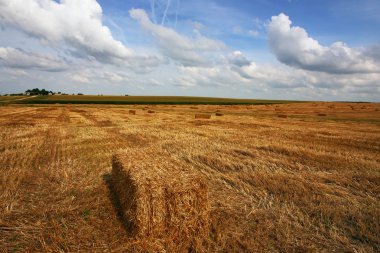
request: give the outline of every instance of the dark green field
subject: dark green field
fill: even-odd
[[[24,100],[14,101],[15,103],[30,104],[104,104],[215,104],[228,105],[251,104],[274,104],[298,102],[299,101],[271,100],[238,99],[224,98],[198,97],[172,96],[108,96],[86,95],[55,95],[51,96],[40,96]]]

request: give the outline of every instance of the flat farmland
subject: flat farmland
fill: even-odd
[[[156,252],[155,245],[148,240],[133,238],[122,222],[111,191],[112,155],[122,150],[147,148],[163,150],[179,161],[186,164],[207,181],[210,206],[210,232],[204,243],[204,252],[380,252],[380,103],[324,103],[320,102],[264,105],[9,105],[0,107],[0,252]],[[194,114],[211,114],[211,119],[195,119]],[[145,163],[150,163],[148,156],[143,158]],[[129,114],[132,109],[136,114]]]
[[[53,104],[57,103],[64,104],[217,104],[266,104],[274,104],[289,103],[292,101],[276,100],[266,100],[244,99],[221,98],[205,97],[170,96],[111,96],[89,95],[51,95],[49,96],[40,96],[22,101],[22,103],[37,104]]]
[[[15,100],[26,98],[26,96],[0,96],[0,102],[6,102],[10,101]]]

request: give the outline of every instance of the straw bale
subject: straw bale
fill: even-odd
[[[211,114],[195,114],[195,119],[211,119]]]
[[[156,112],[152,110],[148,110],[148,113],[154,113]]]
[[[136,113],[136,111],[134,110],[129,110],[129,114],[135,115]]]
[[[150,147],[141,149],[129,149],[113,157],[113,164],[112,175],[115,192],[118,197],[126,225],[130,228],[131,234],[138,239],[143,240],[149,239],[161,241],[164,248],[171,252],[188,252],[200,247],[202,240],[209,235],[209,214],[210,210],[207,191],[207,185],[203,178],[185,164],[180,164],[167,153],[158,151]]]
[[[287,118],[287,115],[283,114],[278,114],[277,116],[280,118]]]
[[[223,116],[225,114],[223,114],[219,112],[215,113],[216,116]]]

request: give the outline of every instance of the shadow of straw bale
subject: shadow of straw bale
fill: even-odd
[[[106,184],[109,191],[108,192],[108,196],[111,201],[112,204],[118,219],[123,226],[127,233],[130,235],[132,234],[133,224],[125,215],[123,211],[122,206],[120,200],[117,195],[113,182],[112,177],[110,173],[107,173],[103,175],[103,179]]]

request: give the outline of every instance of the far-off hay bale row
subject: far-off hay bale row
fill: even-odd
[[[208,200],[207,185],[203,178],[186,165],[180,164],[171,157],[169,153],[161,152],[156,148],[151,147],[142,149],[129,149],[113,157],[113,163],[112,176],[115,192],[119,199],[125,223],[130,229],[132,235],[138,240],[150,240],[157,241],[168,252],[180,252],[201,251],[202,242],[209,234],[209,214],[210,208]]]
[[[136,115],[136,110],[129,110],[129,114]],[[149,110],[146,112],[151,114],[156,112],[152,110]],[[141,109],[144,110],[148,110],[145,108]]]

